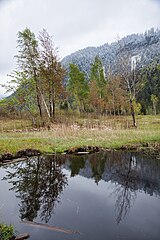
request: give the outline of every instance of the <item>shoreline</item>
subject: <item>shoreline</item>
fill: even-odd
[[[104,148],[96,146],[90,146],[72,147],[62,152],[47,152],[41,151],[37,149],[24,149],[17,152],[15,154],[11,153],[5,153],[0,155],[0,166],[3,165],[1,166],[8,164],[16,162],[23,160],[26,160],[28,157],[37,156],[49,154],[52,155],[59,154],[76,155],[80,155],[93,154],[102,151],[124,151],[137,152],[145,154],[147,153],[148,154],[159,155],[158,159],[160,159],[160,142],[157,142],[153,143],[143,143],[141,144],[139,143],[127,145],[124,145],[120,147],[116,148]]]
[[[152,116],[137,116],[138,128],[126,127],[126,122],[130,122],[130,117],[121,117],[109,118],[105,117],[101,119],[81,118],[75,118],[71,123],[71,118],[69,124],[61,123],[56,123],[52,125],[50,129],[43,128],[28,130],[29,122],[24,120],[19,120],[1,119],[0,122],[1,127],[0,138],[0,157],[5,154],[17,155],[18,151],[22,153],[25,149],[37,150],[43,153],[62,153],[68,149],[77,147],[92,146],[108,150],[139,150],[143,151],[143,147],[147,151],[149,147],[149,151],[160,150],[160,115]]]

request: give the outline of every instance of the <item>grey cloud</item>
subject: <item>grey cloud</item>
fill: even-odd
[[[160,0],[152,0],[150,1],[154,1],[160,4]]]
[[[60,55],[63,56],[74,51],[91,45],[96,46],[108,42],[114,41],[117,35],[117,34],[121,37],[128,34],[136,32],[142,32],[152,27],[156,28],[160,26],[159,5],[159,0],[87,0],[33,0],[0,0],[0,74],[10,72],[15,65],[13,57],[17,52],[16,46],[17,32],[22,30],[26,27],[29,27],[37,35],[44,27],[54,37],[55,45],[60,48]]]
[[[0,0],[0,5],[8,1],[6,0]]]

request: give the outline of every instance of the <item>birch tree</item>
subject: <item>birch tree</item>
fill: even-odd
[[[40,46],[40,69],[41,83],[43,87],[41,92],[41,96],[46,109],[48,115],[51,121],[53,121],[55,116],[55,108],[56,100],[58,100],[61,96],[63,89],[63,87],[62,82],[65,75],[65,71],[62,66],[59,60],[58,55],[57,49],[54,46],[54,44],[52,38],[47,32],[48,31],[44,30],[39,34]]]
[[[38,41],[37,41],[34,33],[28,28],[27,28],[23,31],[18,33],[18,40],[17,42],[19,51],[17,56],[16,56],[19,69],[19,72],[21,72],[26,75],[27,79],[29,79],[32,81],[33,91],[35,91],[37,104],[39,110],[39,114],[42,120],[42,103],[40,93],[39,71],[39,56]]]

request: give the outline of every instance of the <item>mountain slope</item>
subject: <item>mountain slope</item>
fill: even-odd
[[[95,56],[99,56],[105,68],[106,75],[108,73],[110,68],[116,68],[116,61],[119,50],[129,53],[132,57],[139,55],[141,60],[140,59],[140,64],[144,66],[150,64],[153,60],[157,60],[156,61],[160,59],[160,30],[156,30],[156,32],[153,28],[143,33],[145,34],[133,34],[125,37],[116,42],[114,42],[110,44],[105,43],[104,45],[97,47],[88,47],[84,49],[75,52],[65,57],[62,61],[63,66],[67,69],[69,69],[69,64],[72,63],[76,64],[79,68],[80,70],[85,72],[87,77],[89,75],[90,67],[95,57]]]

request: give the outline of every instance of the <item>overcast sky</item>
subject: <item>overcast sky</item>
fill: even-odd
[[[132,33],[140,33],[152,27],[156,28],[160,28],[160,0],[0,0],[0,84],[7,80],[6,75],[15,69],[16,64],[13,56],[17,54],[16,45],[18,31],[21,31],[28,27],[37,35],[42,29],[46,29],[50,35],[53,35],[54,43],[59,49],[59,54],[61,58],[77,50],[90,46],[98,46],[108,42],[116,41],[117,36],[122,37]],[[0,87],[0,94],[5,92]]]

